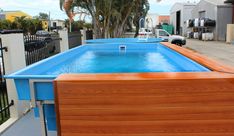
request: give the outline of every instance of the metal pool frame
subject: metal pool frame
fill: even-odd
[[[44,79],[38,80],[40,79],[31,79],[29,80],[30,94],[31,98],[30,102],[33,109],[34,108],[38,107],[39,110],[40,122],[42,134],[42,136],[47,136],[47,130],[45,118],[43,105],[48,104],[46,105],[51,104],[53,104],[51,105],[55,104],[53,100],[44,100],[42,101],[36,100],[35,94],[36,92],[35,93],[35,88],[34,84],[37,83],[42,83],[53,82],[53,80],[47,79],[46,80]]]

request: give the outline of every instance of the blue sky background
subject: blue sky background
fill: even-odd
[[[0,0],[0,8],[7,11],[8,10],[21,10],[33,16],[38,15],[39,12],[43,12],[47,13],[50,11],[52,20],[53,19],[65,19],[67,18],[66,14],[62,11],[60,10],[59,5],[59,0]],[[170,9],[174,3],[179,2],[186,2],[188,1],[193,2],[197,2],[200,0],[163,0],[159,3],[156,2],[156,0],[149,0],[150,4],[150,9],[149,13],[156,13],[160,14],[165,15],[169,14]]]

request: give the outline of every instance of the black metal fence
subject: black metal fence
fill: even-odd
[[[56,54],[60,52],[60,39],[58,35],[55,35],[47,37],[42,36],[30,35],[25,35],[24,38],[25,50],[26,60],[26,64],[29,65],[44,59]]]
[[[9,109],[14,103],[12,100],[10,104],[9,104],[7,91],[6,82],[5,78],[3,76],[5,75],[4,60],[3,51],[7,51],[7,48],[2,46],[1,39],[0,37],[0,125],[10,118],[10,109]]]
[[[80,32],[72,32],[74,33],[69,33],[68,35],[69,49],[76,47],[80,45],[81,45],[81,36],[82,36]]]
[[[93,31],[91,30],[87,30],[86,33],[86,39],[88,40],[93,39]]]

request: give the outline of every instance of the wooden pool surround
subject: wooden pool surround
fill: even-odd
[[[59,76],[54,82],[58,133],[59,136],[234,136],[234,69],[225,65],[219,63],[204,56],[184,48],[179,47],[168,43],[161,43],[164,45],[203,65],[212,70],[211,72],[185,73],[144,73],[122,74],[67,74]]]

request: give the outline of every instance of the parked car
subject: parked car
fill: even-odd
[[[49,37],[51,36],[49,32],[42,30],[40,30],[36,32],[36,36],[40,36]]]
[[[186,38],[182,36],[176,35],[172,35],[170,34],[166,31],[162,29],[157,29],[156,28],[155,33],[156,38],[160,38],[164,39],[164,40],[169,42],[173,44],[175,44],[179,46],[187,45],[186,44]]]
[[[40,39],[44,41],[49,42],[52,40],[51,35],[48,31],[40,30],[36,32],[36,36],[40,38]]]

